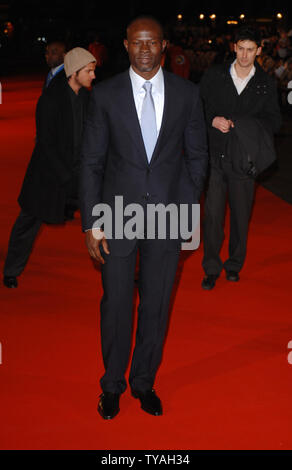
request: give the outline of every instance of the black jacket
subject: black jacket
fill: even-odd
[[[281,125],[281,117],[275,80],[262,70],[262,68],[255,62],[256,71],[254,76],[251,78],[243,92],[239,96],[233,81],[230,72],[231,63],[217,65],[212,67],[206,71],[201,81],[200,87],[205,109],[209,140],[209,147],[212,165],[220,165],[220,157],[224,155],[230,158],[230,156],[226,155],[228,148],[228,142],[231,132],[224,134],[212,126],[213,119],[217,116],[222,116],[235,122],[243,118],[249,118],[256,119],[266,130],[271,135],[277,132]]]
[[[235,121],[235,127],[230,130],[227,146],[227,154],[231,156],[232,166],[234,172],[243,175],[247,175],[255,178],[263,171],[267,168],[276,160],[276,156],[272,134],[266,129],[259,119],[253,118],[240,118]]]
[[[170,73],[164,71],[165,98],[162,125],[150,164],[148,162],[134,100],[129,70],[97,85],[92,91],[84,135],[81,168],[81,211],[84,230],[91,229],[96,219],[92,214],[93,207],[99,203],[106,203],[114,210],[114,197],[119,195],[124,197],[124,206],[135,202],[145,207],[148,204],[161,204],[197,203],[204,184],[208,159],[205,121],[198,87],[189,81]],[[124,239],[109,240],[109,246],[112,254],[124,256],[132,250],[137,240]]]
[[[54,79],[48,88],[44,90],[37,104],[36,115],[36,143],[24,179],[18,201],[22,209],[27,213],[34,216],[47,223],[64,223],[64,213],[67,195],[68,191],[66,189],[70,184],[76,170],[74,158],[74,127],[72,107],[70,96],[71,91],[63,70]],[[82,87],[79,92],[86,108],[89,92]]]

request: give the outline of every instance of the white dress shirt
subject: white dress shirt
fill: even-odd
[[[157,132],[157,136],[160,130],[162,121],[164,105],[164,78],[161,66],[156,74],[156,75],[149,80],[152,84],[152,95],[154,103],[156,118]],[[141,122],[141,115],[143,102],[146,92],[143,86],[146,80],[138,74],[130,67],[129,72],[130,77],[132,85],[134,99],[137,113],[140,124]]]
[[[256,70],[254,65],[250,72],[246,77],[242,79],[243,78],[238,77],[235,66],[236,60],[232,63],[230,70],[230,73],[233,80],[235,86],[239,95],[240,95],[246,86],[250,79],[254,76]]]

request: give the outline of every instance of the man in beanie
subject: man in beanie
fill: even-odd
[[[4,267],[4,285],[9,288],[16,288],[18,284],[17,279],[24,269],[32,250],[34,241],[38,233],[42,223],[55,224],[61,224],[74,217],[74,212],[77,208],[79,157],[83,126],[89,95],[88,88],[95,77],[95,71],[96,58],[86,50],[78,47],[70,51],[65,55],[64,64],[64,71],[59,72],[59,79],[51,83],[49,87],[44,90],[38,101],[36,111],[36,144],[28,166],[18,200],[21,210],[12,230],[9,242],[8,251]]]

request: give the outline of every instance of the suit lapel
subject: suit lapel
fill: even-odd
[[[177,114],[176,100],[175,99],[177,95],[175,88],[172,86],[170,78],[167,72],[163,71],[164,79],[164,107],[162,121],[160,130],[156,144],[150,163],[151,167],[156,162],[159,157],[160,151],[162,147],[169,130],[172,128],[173,122],[176,118]]]
[[[122,73],[116,98],[116,103],[120,112],[122,113],[123,124],[125,125],[140,155],[144,162],[148,164],[147,155],[145,149],[142,135],[139,121],[136,109],[133,93],[130,77],[128,70],[127,72]]]
[[[232,94],[236,97],[240,96],[239,95],[235,85],[233,79],[231,75],[231,67],[232,63],[228,63],[230,64],[227,64],[226,63],[224,75],[225,74],[224,80],[225,84],[229,89]]]

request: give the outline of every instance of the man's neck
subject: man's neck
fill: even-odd
[[[159,65],[152,70],[148,72],[143,71],[142,73],[140,70],[138,70],[132,63],[131,67],[134,72],[145,80],[150,80],[157,74],[160,69],[160,65]]]
[[[246,78],[249,74],[254,66],[254,64],[247,68],[245,67],[241,67],[236,61],[234,65],[237,76],[242,79]]]
[[[73,78],[74,77],[71,77],[68,82],[69,85],[76,95],[80,94],[79,93],[79,91],[81,87]]]

